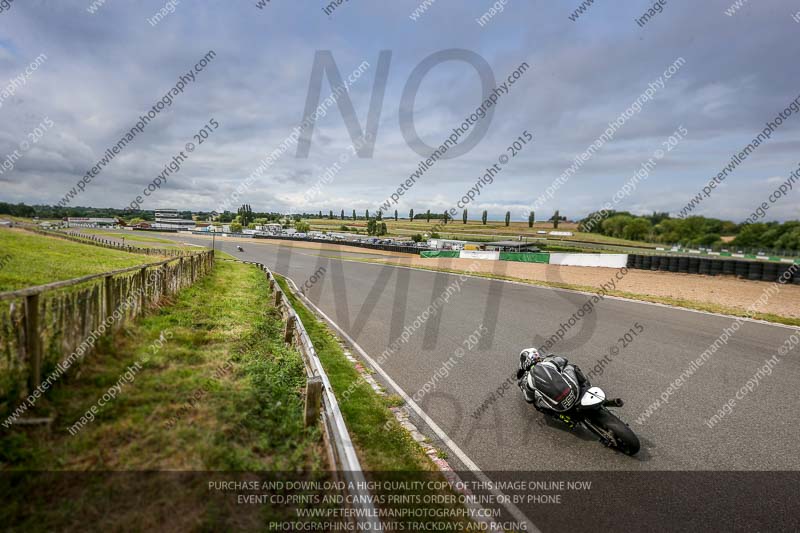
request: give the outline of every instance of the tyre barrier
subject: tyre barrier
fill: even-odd
[[[629,254],[627,262],[628,268],[655,271],[662,271],[717,276],[735,276],[743,279],[772,282],[783,279],[785,283],[791,283],[800,284],[800,263],[796,267],[791,264],[774,262],[725,259],[714,259],[702,257],[684,256],[668,256]],[[792,271],[791,277],[785,274]]]
[[[762,267],[762,274],[761,281],[774,282],[777,280],[778,272],[778,265],[774,263],[764,263]]]
[[[800,263],[791,264],[781,263],[778,268],[778,280],[784,283],[792,283],[800,285]]]
[[[680,257],[675,256],[671,256],[669,262],[669,271],[672,272],[678,272],[679,268],[679,261]]]
[[[653,256],[651,259],[651,271],[656,271],[660,269],[661,256]]]
[[[739,278],[747,278],[748,274],[748,263],[745,261],[736,261],[735,270],[735,276]]]
[[[680,256],[678,260],[678,272],[681,273],[687,273],[689,272],[688,268],[689,264],[689,258],[684,256]]]
[[[749,265],[747,278],[751,280],[761,280],[763,275],[763,263],[751,262],[750,261]]]
[[[735,269],[736,265],[734,261],[730,260],[722,261],[722,275],[735,275]]]

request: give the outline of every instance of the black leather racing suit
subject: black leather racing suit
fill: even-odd
[[[536,364],[532,358],[522,361],[518,373],[518,384],[522,391],[526,401],[534,405],[537,410],[550,415],[557,415],[571,409],[580,398],[581,394],[591,385],[578,366],[570,363],[564,357],[552,355],[542,359]]]

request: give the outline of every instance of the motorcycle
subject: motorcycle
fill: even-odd
[[[242,247],[237,245],[236,247],[239,252],[244,252],[244,251]]]
[[[572,429],[579,424],[597,436],[604,445],[618,450],[626,455],[633,456],[640,450],[640,443],[638,438],[628,425],[610,412],[607,408],[623,407],[624,403],[622,399],[608,399],[605,393],[600,387],[592,386],[587,382],[584,387],[580,387],[577,381],[556,371],[550,370],[540,362],[533,367],[527,376],[529,389],[533,389],[543,396],[544,402],[553,408],[553,410],[545,410],[533,405],[537,410],[562,422]],[[517,373],[517,379],[521,380],[525,373],[521,367]],[[519,385],[528,402],[525,385],[520,381]]]

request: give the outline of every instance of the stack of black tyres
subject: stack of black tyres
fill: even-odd
[[[634,257],[634,263],[633,267],[637,269],[642,269],[642,264],[643,256],[638,254],[637,253]]]
[[[669,259],[669,271],[672,272],[678,272],[679,268],[679,261],[680,257],[678,256],[671,256]]]
[[[723,270],[723,260],[719,259],[711,259],[710,262],[710,274],[713,276],[718,276],[722,274]]]
[[[770,262],[763,264],[762,281],[775,282],[778,276],[778,264]]]
[[[688,273],[689,258],[685,256],[680,256],[678,262],[678,272],[683,273]]]
[[[725,275],[735,275],[736,262],[732,260],[720,260],[722,263],[722,273]]]
[[[751,280],[761,280],[763,276],[763,264],[755,261],[750,261],[748,268],[748,274],[747,278]]]
[[[659,270],[664,271],[669,271],[670,263],[670,257],[668,256],[662,256],[661,259],[659,266]]]
[[[709,275],[710,273],[710,261],[707,259],[703,258],[699,258],[699,268],[698,273],[704,275]]]
[[[651,261],[651,265],[650,269],[653,271],[659,270],[660,268],[661,256],[652,256]]]
[[[646,255],[642,257],[642,269],[649,270],[651,267],[652,260],[652,256]]]
[[[696,257],[688,257],[688,272],[692,274],[698,274],[699,272],[700,258]]]
[[[748,262],[744,261],[737,260],[735,265],[735,269],[734,271],[736,276],[740,278],[747,278],[748,274],[748,268],[749,270]]]

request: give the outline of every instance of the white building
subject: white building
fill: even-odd
[[[155,223],[150,224],[153,229],[188,230],[195,229],[196,225],[195,220],[180,219],[178,209],[157,209],[155,212]]]
[[[260,225],[256,225],[256,230],[274,234],[282,232],[282,225],[275,223],[270,223],[268,224]]]
[[[447,250],[462,250],[468,241],[446,239],[437,238],[439,239],[430,239],[429,246],[434,249]]]

